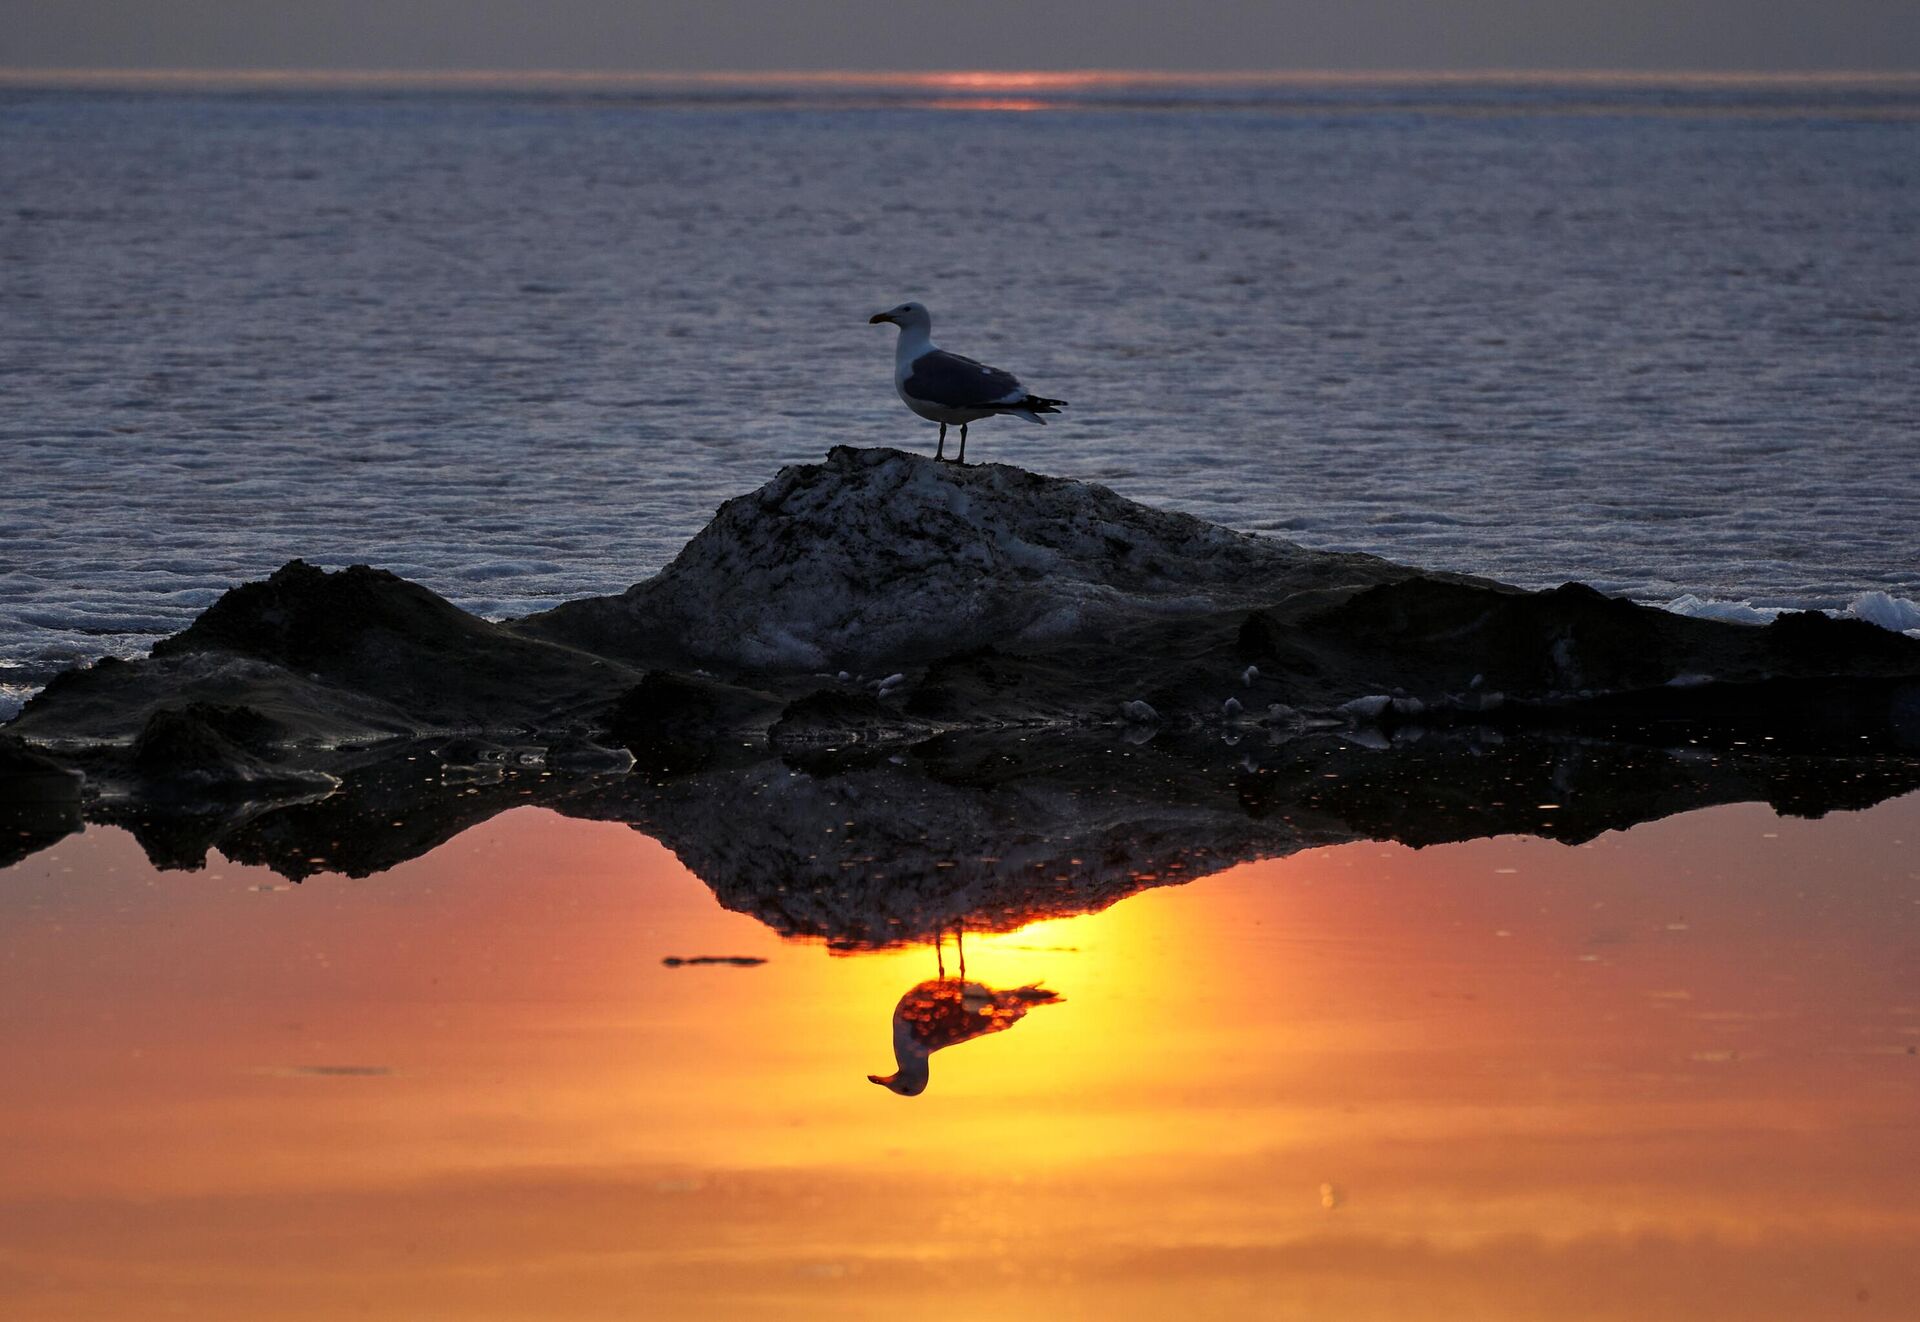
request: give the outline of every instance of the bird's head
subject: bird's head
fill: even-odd
[[[893,323],[904,329],[913,328],[930,329],[931,319],[928,309],[918,301],[909,301],[874,315],[870,318],[870,324]]]
[[[887,1076],[867,1075],[869,1082],[886,1087],[897,1094],[904,1096],[916,1096],[925,1090],[928,1080],[924,1073],[914,1076],[906,1076],[903,1072]]]

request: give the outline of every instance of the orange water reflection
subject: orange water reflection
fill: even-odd
[[[1322,850],[1136,896],[1098,914],[967,939],[967,978],[1000,990],[1043,982],[1067,997],[940,1056],[937,1083],[909,1105],[863,1080],[891,1049],[889,1014],[936,970],[925,947],[839,958],[722,910],[666,850],[629,830],[520,810],[380,878],[286,884],[248,867],[155,875],[124,834],[95,829],[0,876],[0,1170],[0,1315],[36,1318],[843,1318],[847,1317],[1906,1318],[1919,1314],[1920,1148],[1920,798],[1810,823],[1743,806],[1689,814],[1571,848],[1510,837],[1419,851],[1370,844]],[[666,956],[765,956],[764,966],[663,965]]]

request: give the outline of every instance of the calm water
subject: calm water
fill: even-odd
[[[723,500],[838,442],[931,444],[890,393],[891,331],[865,317],[911,294],[931,303],[945,344],[1004,364],[1075,407],[1054,427],[983,426],[980,456],[1079,477],[1248,529],[1541,585],[1578,577],[1614,591],[1840,606],[1867,589],[1920,598],[1920,85],[1512,83],[1022,86],[1008,85],[317,88],[0,87],[0,681],[15,698],[76,657],[139,651],[229,587],[295,557],[388,566],[493,615],[621,588],[659,567]]]
[[[1690,813],[1570,846],[1510,836],[1420,850],[1366,843],[1319,849],[1132,896],[1099,913],[964,939],[968,980],[999,990],[1040,982],[1063,999],[932,1056],[925,1093],[903,1099],[865,1079],[895,1069],[890,1022],[898,1001],[941,971],[928,945],[845,957],[725,911],[665,847],[628,828],[518,808],[386,873],[358,881],[324,872],[297,885],[215,855],[204,872],[155,872],[125,832],[95,826],[0,875],[0,1313],[39,1320],[448,1318],[547,1319],[1476,1319],[1787,1322],[1920,1316],[1920,993],[1920,795],[1811,822],[1744,805]],[[667,966],[667,957],[761,957],[760,966]]]

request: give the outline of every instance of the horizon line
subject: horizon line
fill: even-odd
[[[1750,70],[1496,67],[1463,69],[1400,68],[1192,70],[1104,68],[1068,69],[844,69],[714,70],[418,68],[46,66],[0,66],[0,84],[52,85],[93,82],[115,85],[225,82],[241,85],[388,86],[411,84],[426,86],[641,84],[725,86],[776,83],[825,86],[860,85],[954,91],[1067,90],[1131,85],[1195,86],[1372,84],[1376,85],[1550,83],[1602,86],[1649,85],[1748,86],[1834,84],[1920,83],[1920,69],[1754,69]]]

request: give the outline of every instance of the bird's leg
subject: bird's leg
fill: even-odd
[[[956,926],[956,948],[959,964],[959,976],[965,978],[966,970],[964,952],[964,926]]]
[[[957,462],[964,465],[964,453],[967,435],[968,423],[961,424],[960,441],[960,449]]]
[[[936,461],[944,459],[944,445],[947,429],[947,424],[940,422],[939,443],[936,455]]]

